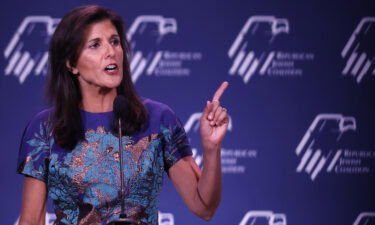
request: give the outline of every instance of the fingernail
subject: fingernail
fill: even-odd
[[[213,116],[211,112],[208,117],[209,120],[212,120],[213,118]]]

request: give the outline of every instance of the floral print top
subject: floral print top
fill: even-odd
[[[55,224],[105,224],[119,217],[121,211],[119,141],[110,131],[111,124],[114,117],[113,112],[95,113],[81,111],[85,132],[85,138],[72,150],[66,150],[55,144],[48,121],[53,108],[49,108],[39,113],[30,121],[25,130],[22,137],[18,161],[18,173],[38,179],[46,183],[49,197],[53,200],[54,209],[57,217]],[[180,159],[192,154],[188,139],[181,123],[172,110],[164,104],[144,98],[142,100],[148,111],[149,120],[146,129],[131,136],[123,136],[121,140],[123,144],[123,170],[124,174],[125,210],[126,215],[141,224],[157,224],[158,218],[158,197],[163,181],[163,174]]]

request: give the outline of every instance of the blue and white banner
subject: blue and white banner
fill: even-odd
[[[0,2],[0,18],[2,30],[0,37],[0,51],[1,151],[0,164],[1,178],[0,193],[1,197],[0,224],[16,225],[21,209],[23,177],[15,173],[20,139],[24,128],[33,115],[47,107],[44,92],[47,71],[48,45],[51,37],[62,16],[75,7],[88,4],[98,4],[114,10],[123,17],[132,51],[131,68],[133,81],[140,95],[168,104],[179,116],[189,136],[197,164],[202,167],[203,157],[199,134],[199,119],[206,102],[225,79],[231,84],[220,101],[230,114],[230,124],[221,150],[223,179],[222,201],[213,219],[207,222],[195,217],[187,208],[166,175],[164,187],[160,196],[159,225],[210,224],[231,225],[375,225],[375,2],[371,0],[355,0],[322,2],[313,0],[265,1],[258,0],[206,1],[134,1],[114,0],[110,1],[42,0],[36,2],[13,0]],[[45,224],[52,224],[56,217],[50,205]]]

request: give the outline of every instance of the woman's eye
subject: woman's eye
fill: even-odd
[[[99,43],[94,43],[90,45],[89,44],[89,48],[90,48],[94,49],[99,47]]]
[[[120,41],[117,39],[113,39],[111,42],[112,45],[116,46],[120,44]]]

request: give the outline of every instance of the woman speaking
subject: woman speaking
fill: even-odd
[[[19,224],[44,224],[46,209],[47,195],[53,200],[54,209],[57,218],[54,224],[105,224],[122,222],[126,224],[158,224],[158,198],[165,171],[190,210],[199,217],[208,220],[212,217],[220,202],[221,190],[221,176],[220,155],[221,143],[228,128],[228,114],[218,101],[229,83],[224,82],[215,93],[212,100],[207,102],[200,120],[200,131],[204,155],[203,159],[204,167],[202,172],[193,159],[187,136],[180,121],[169,107],[159,102],[137,96],[130,77],[129,61],[130,49],[125,37],[122,19],[112,11],[98,6],[85,6],[74,9],[65,15],[57,27],[51,41],[49,51],[49,74],[47,86],[48,97],[52,107],[41,112],[34,116],[25,129],[21,142],[18,164],[18,173],[25,175],[21,216]]]

